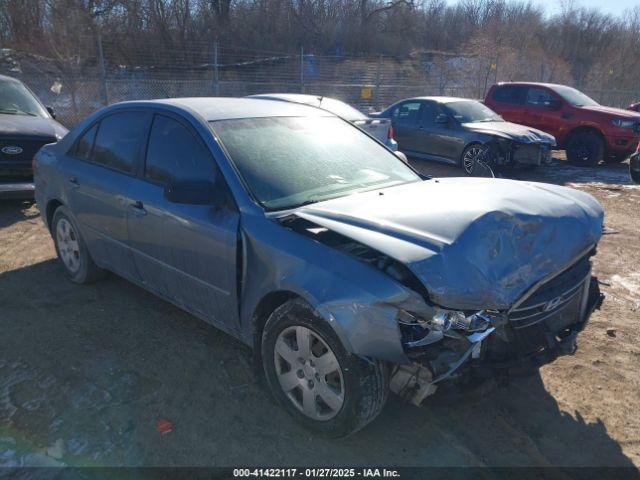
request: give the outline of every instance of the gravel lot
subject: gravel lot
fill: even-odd
[[[594,194],[606,209],[606,225],[613,232],[602,239],[594,265],[607,299],[579,338],[579,352],[542,368],[538,376],[515,379],[508,386],[486,385],[474,391],[441,391],[419,409],[392,397],[379,419],[351,439],[336,441],[318,439],[296,425],[273,401],[252,374],[249,350],[230,337],[116,276],[88,287],[68,283],[54,256],[54,247],[33,203],[12,201],[0,203],[0,465],[169,465],[173,466],[284,465],[343,465],[640,466],[640,243],[640,187],[628,185],[626,165],[577,170],[558,160],[553,166],[533,173],[518,173],[517,177],[568,185]],[[459,175],[459,170],[416,161],[419,169],[443,176]],[[157,429],[159,419],[171,421],[171,431],[162,435]]]

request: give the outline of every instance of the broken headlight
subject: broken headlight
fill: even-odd
[[[400,310],[397,317],[402,334],[402,341],[406,347],[410,348],[428,345],[436,342],[445,337],[462,338],[464,334],[483,331],[491,326],[491,318],[482,311],[469,314],[462,311],[437,308],[431,318],[424,318],[404,310]]]

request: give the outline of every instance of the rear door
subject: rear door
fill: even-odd
[[[507,84],[505,85],[497,85],[491,91],[489,100],[487,103],[488,106],[499,114],[506,120],[515,123],[519,123],[527,125],[524,115],[524,107],[526,92],[528,87],[523,85],[513,85]]]
[[[137,280],[137,275],[128,246],[126,217],[132,184],[139,159],[142,152],[151,115],[144,111],[121,111],[103,117],[87,129],[75,144],[63,165],[63,180],[67,185],[69,205],[78,222],[84,238],[95,261],[100,265],[108,268],[125,277]]]
[[[144,284],[149,288],[179,304],[209,321],[232,330],[238,327],[238,317],[236,283],[236,246],[239,214],[213,157],[197,132],[180,117],[163,113],[154,115],[149,137],[144,166],[134,184],[127,215],[129,236],[136,268]],[[165,198],[165,188],[169,183],[183,180],[210,180],[217,188],[226,190],[228,202],[218,205],[198,205],[173,203]]]
[[[410,152],[408,151],[421,152],[422,138],[422,133],[419,128],[421,115],[424,102],[416,100],[408,100],[399,104],[392,108],[390,116],[394,132],[394,137],[398,143],[398,147],[401,151]]]

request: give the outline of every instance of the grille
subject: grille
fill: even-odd
[[[588,279],[590,271],[590,264],[587,257],[585,257],[565,272],[539,287],[537,291],[510,313],[509,317],[514,328],[523,328],[527,327],[551,317],[565,309],[572,304],[574,299],[581,296],[584,284]]]
[[[540,146],[536,144],[530,145],[518,145],[513,154],[513,161],[520,164],[526,164],[539,165],[543,160],[543,150]]]
[[[33,158],[40,148],[47,143],[52,143],[56,141],[54,137],[47,139],[42,139],[36,140],[20,138],[0,138],[0,165],[10,163],[15,165],[24,163],[30,165]],[[3,154],[2,149],[7,146],[16,146],[21,148],[24,150],[19,154],[15,155]]]
[[[554,335],[581,320],[581,315],[585,285],[589,283],[590,275],[590,264],[587,256],[565,272],[539,287],[537,291],[509,314],[510,324],[513,328],[513,334],[524,347],[526,351],[532,351],[547,345],[547,335]]]

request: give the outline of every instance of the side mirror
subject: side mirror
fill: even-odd
[[[403,152],[399,151],[394,151],[396,152],[393,152],[395,156],[401,160],[405,163],[408,164],[408,160],[407,157]]]
[[[167,200],[173,203],[196,205],[209,205],[222,206],[224,199],[220,192],[210,180],[178,180],[169,182],[165,187],[164,191],[164,195]]]
[[[438,114],[435,118],[435,123],[438,124],[446,124],[449,122],[449,118],[448,115],[444,114]]]
[[[54,120],[56,118],[56,114],[54,108],[50,106],[47,106],[45,107],[47,111],[51,116]]]
[[[630,159],[630,163],[629,170],[631,179],[635,184],[640,184],[640,151],[633,154]]]

